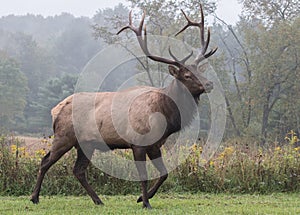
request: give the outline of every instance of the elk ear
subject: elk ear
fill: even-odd
[[[179,78],[179,69],[178,69],[171,65],[169,65],[168,69],[169,67],[169,72],[173,77],[178,78]]]
[[[202,72],[203,73],[208,69],[209,65],[207,62],[205,63],[204,63],[200,65],[198,65],[198,68],[197,68],[199,72]]]

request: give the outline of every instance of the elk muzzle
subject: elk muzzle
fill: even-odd
[[[204,84],[205,91],[206,93],[210,93],[213,89],[213,82],[209,81],[208,81]]]

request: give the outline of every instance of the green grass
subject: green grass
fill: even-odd
[[[30,202],[28,197],[0,197],[0,214],[50,214],[48,215],[61,214],[71,215],[80,214],[167,214],[229,214],[268,214],[272,215],[279,214],[300,214],[300,198],[299,194],[283,194],[261,195],[237,195],[215,194],[159,194],[150,201],[153,208],[152,210],[141,209],[141,204],[136,203],[137,196],[128,195],[124,196],[102,196],[105,206],[97,206],[87,197],[60,196],[40,197],[40,204],[34,205]]]

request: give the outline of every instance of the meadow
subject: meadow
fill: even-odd
[[[198,193],[196,192],[215,193],[250,194],[266,194],[282,192],[296,193],[300,193],[300,147],[297,145],[299,141],[298,137],[291,131],[284,143],[275,143],[266,147],[262,147],[258,145],[245,143],[241,144],[237,141],[229,142],[223,144],[213,158],[203,166],[198,166],[201,159],[202,147],[198,144],[194,144],[187,150],[190,150],[190,156],[183,163],[170,173],[168,178],[161,188],[162,191],[183,192]],[[32,192],[41,159],[51,147],[51,141],[46,139],[40,139],[42,148],[37,147],[33,150],[28,150],[28,146],[23,143],[19,138],[15,138],[4,136],[0,136],[0,196],[19,196],[28,195]],[[45,178],[42,189],[42,195],[82,195],[86,193],[81,187],[73,175],[73,168],[76,155],[76,150],[72,150],[49,170]],[[140,192],[139,185],[135,182],[122,180],[113,177],[100,170],[92,165],[90,165],[87,172],[88,180],[94,188],[96,192],[106,195],[119,195],[136,194]],[[133,156],[130,150],[129,150],[115,152],[129,159]]]
[[[59,196],[51,196],[41,197],[41,203],[35,206],[30,202],[28,197],[0,197],[0,214],[14,215],[21,214],[31,215],[38,214],[47,214],[51,215],[60,214],[113,214],[204,214],[211,215],[232,214],[247,215],[255,214],[259,215],[268,214],[277,215],[300,214],[300,199],[298,194],[247,195],[213,194],[198,193],[200,194],[190,194],[186,193],[182,194],[174,193],[160,193],[151,200],[153,210],[142,209],[141,204],[136,203],[137,196],[131,195],[101,196],[104,202],[104,206],[95,206],[89,197]]]
[[[205,166],[199,167],[199,161],[202,150],[201,145],[195,144],[190,147],[190,155],[186,161],[170,173],[169,177],[163,185],[158,193],[150,202],[154,210],[148,211],[142,208],[141,204],[135,202],[140,193],[140,187],[137,182],[127,181],[115,178],[106,174],[92,165],[88,169],[88,180],[104,202],[105,206],[95,206],[73,175],[72,170],[76,154],[74,150],[65,156],[49,170],[44,181],[39,205],[34,205],[28,200],[33,189],[40,161],[51,145],[51,141],[47,139],[40,139],[41,147],[30,148],[19,138],[4,136],[0,136],[0,214],[142,214],[260,214],[300,214],[300,153],[299,140],[294,132],[290,132],[284,142],[271,144],[266,147],[262,147],[257,144],[237,140],[229,142],[223,144],[215,155]],[[129,158],[133,155],[129,151],[122,151],[122,155]]]

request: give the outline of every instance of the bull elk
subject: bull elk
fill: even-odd
[[[143,28],[145,16],[145,11],[138,27],[133,26],[131,12],[129,15],[129,24],[121,29],[117,34],[119,34],[128,28],[136,34],[138,42],[142,50],[147,57],[154,61],[168,64],[169,73],[175,78],[166,88],[159,88],[143,86],[131,88],[117,92],[76,93],[68,97],[53,108],[51,112],[53,119],[54,141],[50,151],[43,157],[38,174],[36,185],[31,196],[31,201],[36,204],[39,202],[39,195],[43,179],[48,169],[73,147],[77,148],[77,159],[74,166],[73,172],[76,177],[92,199],[95,204],[103,204],[102,202],[87,181],[85,173],[95,150],[132,149],[135,162],[141,183],[142,195],[138,198],[137,202],[143,202],[143,207],[147,208],[151,208],[149,201],[155,194],[159,188],[167,178],[168,173],[161,156],[161,147],[171,134],[179,131],[190,124],[194,117],[197,107],[198,102],[201,94],[210,92],[213,88],[213,83],[205,78],[203,75],[205,68],[198,64],[212,55],[216,52],[217,48],[213,49],[207,53],[210,37],[210,31],[208,28],[207,39],[205,39],[204,16],[201,4],[201,22],[193,22],[182,10],[182,12],[188,22],[176,35],[181,33],[191,26],[199,27],[201,46],[200,52],[191,64],[186,64],[187,60],[190,59],[193,53],[179,61],[169,49],[170,59],[165,58],[153,55],[149,52],[147,45],[147,34],[146,27]],[[119,115],[117,122],[113,122],[112,111],[111,111],[113,100],[124,99],[126,100],[137,93],[140,95],[132,101],[128,110],[127,116]],[[159,122],[154,120],[150,120],[154,113],[161,113],[165,118],[165,127],[158,136],[149,138],[156,141],[149,144],[139,143],[136,135],[151,133],[151,129],[160,131],[161,127]],[[138,161],[146,161],[147,155],[155,167],[159,171],[160,176],[154,185],[147,192],[147,172],[145,162]],[[74,112],[73,104],[75,97],[79,106],[76,113],[79,117],[81,126],[78,132],[74,127],[74,122],[72,116]],[[89,125],[92,120],[96,121],[97,126],[96,130],[100,134],[102,138],[96,138]],[[176,105],[177,101],[184,105],[184,112],[180,111]],[[116,110],[121,112],[127,111],[120,105]],[[119,129],[126,130],[122,136],[118,132]],[[128,127],[136,132],[125,132]],[[186,96],[187,92],[192,96]],[[90,101],[92,105],[87,105]]]

